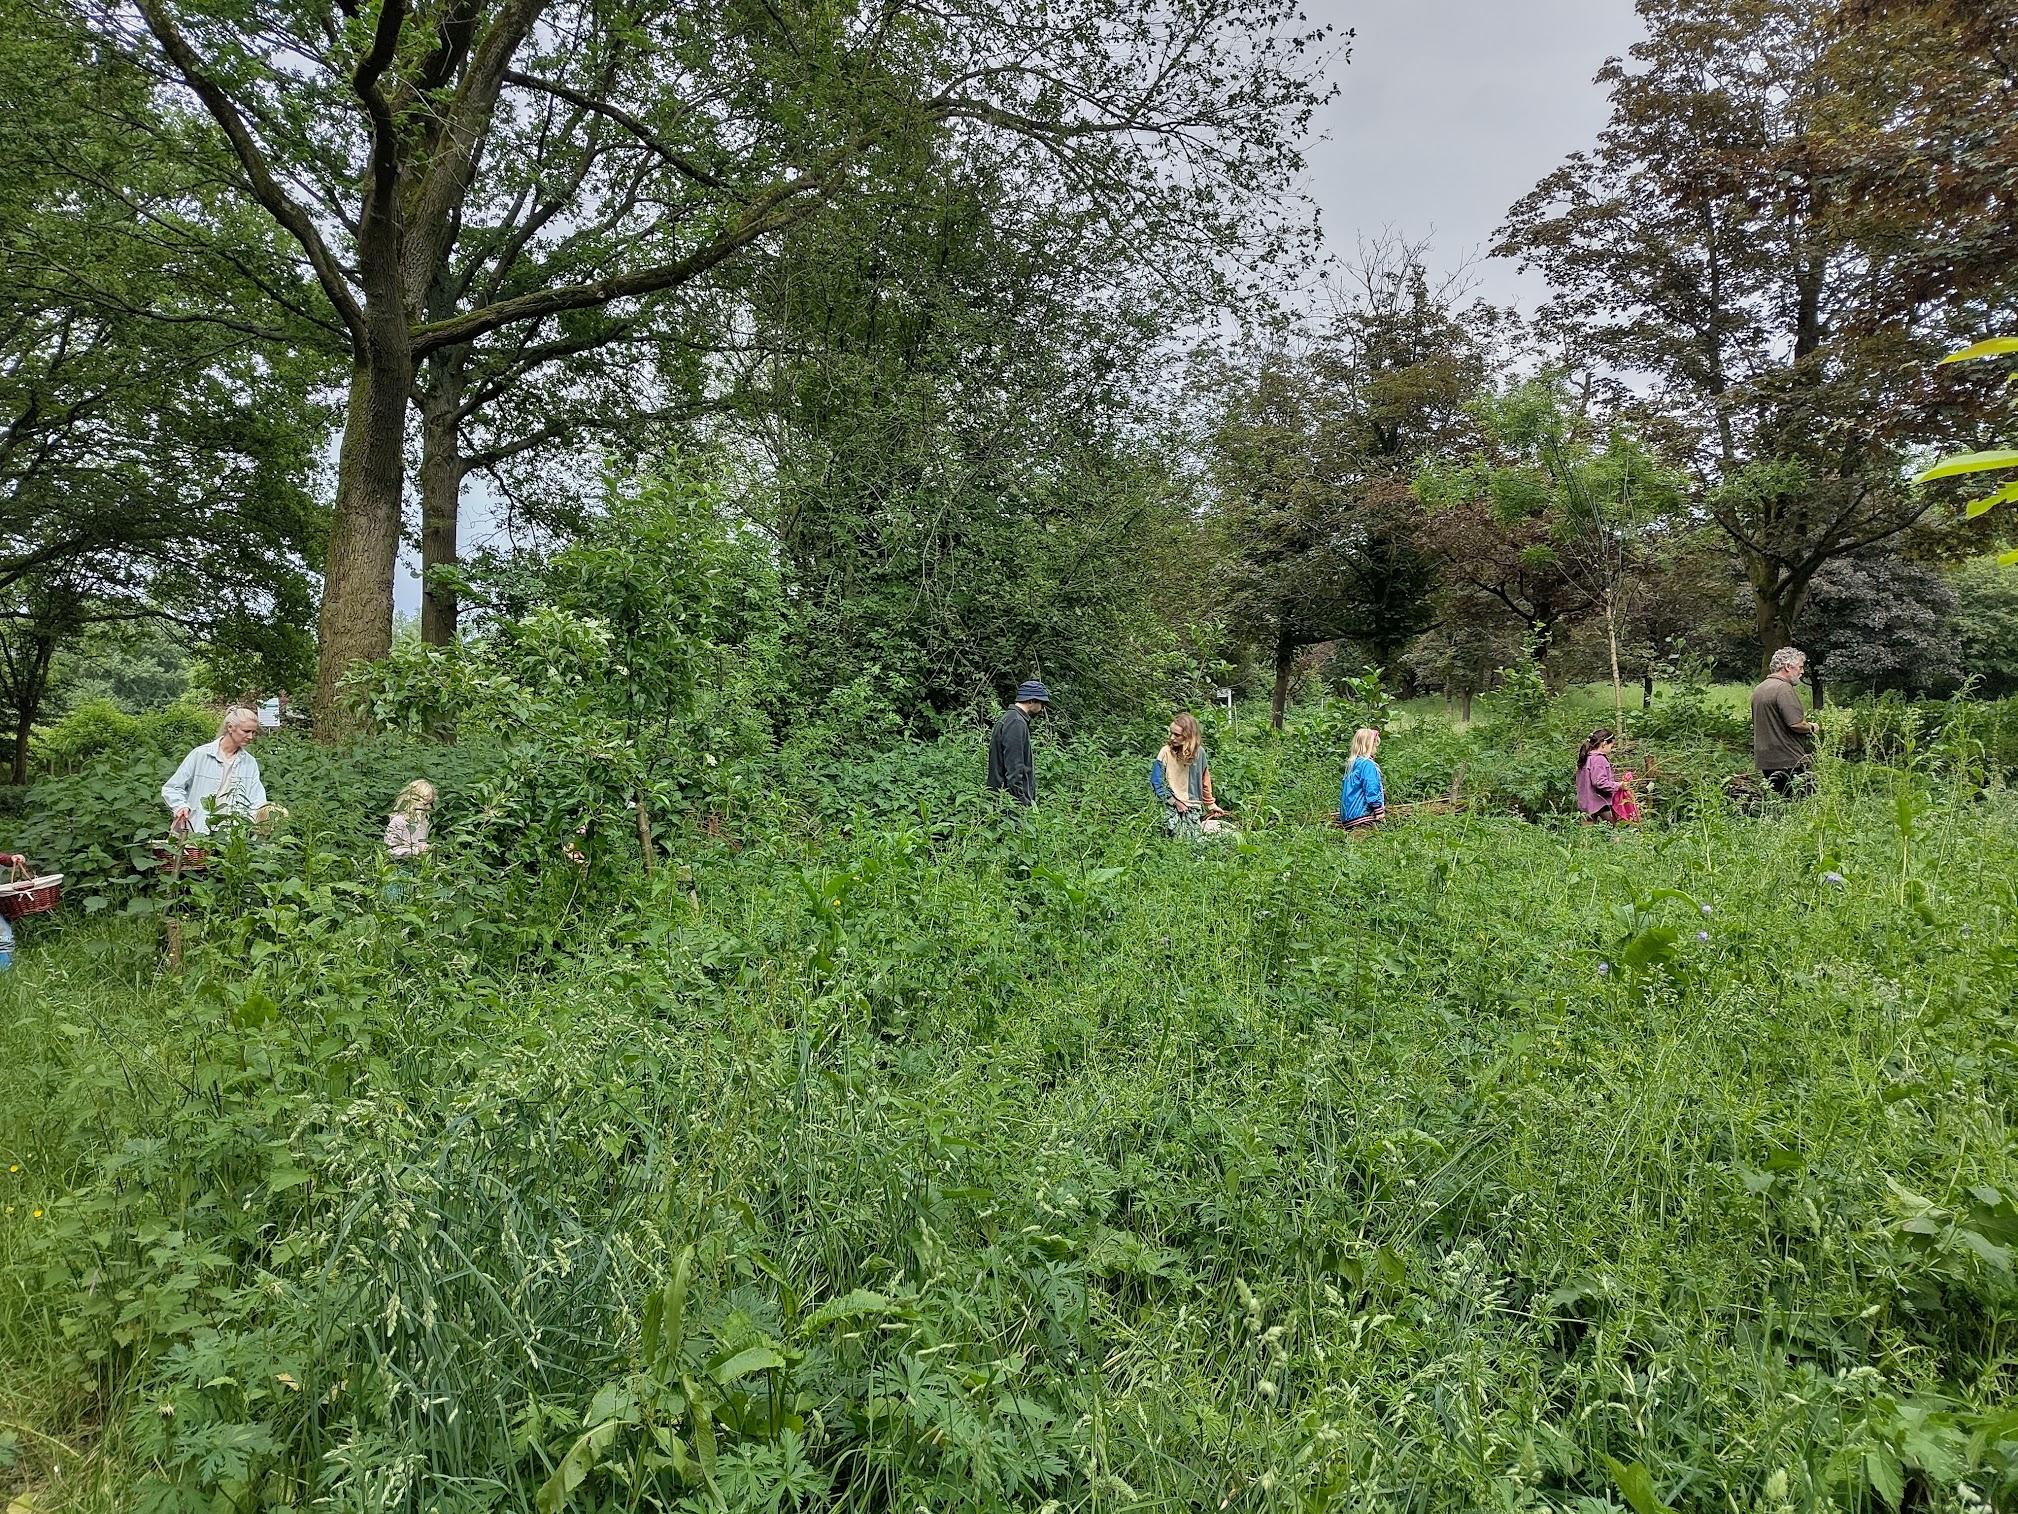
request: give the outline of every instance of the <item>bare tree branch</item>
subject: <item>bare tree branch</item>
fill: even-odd
[[[215,119],[244,170],[253,196],[302,247],[317,278],[356,344],[364,341],[364,317],[337,263],[308,214],[281,189],[262,150],[227,92],[209,75],[200,58],[171,19],[162,0],[134,0],[147,25],[182,78]]]

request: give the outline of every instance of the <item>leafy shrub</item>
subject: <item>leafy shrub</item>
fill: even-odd
[[[1950,579],[1956,602],[1953,630],[1963,674],[1975,680],[1979,691],[1994,696],[2018,694],[2018,573],[1999,563],[1993,554],[1974,558],[1956,568]]]
[[[53,726],[37,733],[31,749],[39,767],[48,772],[71,773],[88,761],[111,752],[129,752],[139,740],[139,721],[119,710],[108,697],[83,702]]]
[[[349,690],[379,724],[421,737],[458,730],[495,743],[475,814],[495,855],[549,858],[574,852],[594,862],[657,859],[657,830],[712,786],[701,776],[769,734],[752,710],[750,664],[768,665],[775,640],[766,612],[775,608],[775,570],[718,499],[711,481],[671,465],[631,493],[610,498],[592,528],[536,567],[517,566],[510,585],[509,608],[456,648],[408,646],[352,674]],[[728,738],[728,750],[714,751],[715,732]]]
[[[1958,765],[1976,764],[1986,780],[2018,781],[2018,699],[1978,701],[1962,697],[1946,700],[1911,701],[1893,692],[1882,697],[1829,706],[1823,713],[1824,725],[1841,754],[1852,759],[1896,765],[1929,764],[1943,771],[1954,771]]]
[[[139,741],[156,753],[178,758],[194,747],[214,738],[217,734],[218,720],[216,713],[207,707],[184,701],[168,705],[136,716]]]
[[[169,818],[158,791],[172,769],[158,757],[103,758],[77,773],[45,780],[31,787],[14,849],[30,857],[38,868],[65,874],[66,901],[88,912],[132,906],[154,865],[149,839],[165,835]]]
[[[1518,723],[1534,722],[1545,715],[1552,702],[1545,669],[1540,659],[1537,638],[1531,633],[1524,638],[1519,658],[1510,665],[1497,670],[1499,684],[1493,707],[1496,719]]]
[[[107,908],[151,912],[157,843],[165,840],[170,816],[158,792],[181,755],[179,751],[104,756],[75,773],[31,786],[15,846],[41,867],[66,874],[66,897],[90,913]],[[474,823],[487,776],[499,761],[496,746],[477,740],[449,747],[391,735],[336,751],[320,748],[294,732],[264,735],[254,749],[271,800],[289,810],[289,825],[329,834],[346,847],[368,846],[380,836],[394,796],[411,778],[428,777],[441,790],[435,825],[449,832]]]
[[[1656,693],[1650,707],[1636,714],[1631,724],[1635,733],[1656,738],[1698,738],[1748,749],[1750,740],[1749,712],[1720,705],[1712,699],[1708,666],[1691,659],[1678,668],[1676,679]]]
[[[109,698],[83,702],[52,726],[36,731],[32,750],[36,766],[46,774],[74,774],[97,759],[110,755],[129,757],[141,753],[177,756],[216,735],[217,716],[203,706],[182,702],[137,716],[123,713]]]

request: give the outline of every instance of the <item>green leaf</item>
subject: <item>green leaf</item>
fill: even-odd
[[[658,1425],[653,1427],[652,1433],[654,1441],[677,1476],[684,1482],[690,1484],[697,1480],[696,1471],[691,1464],[684,1441],[671,1426]]]
[[[683,1341],[684,1315],[693,1251],[689,1246],[682,1249],[676,1259],[672,1276],[663,1289],[655,1291],[645,1302],[642,1325],[642,1346],[644,1363],[649,1368],[676,1362]]]
[[[783,1357],[768,1347],[757,1346],[746,1348],[714,1367],[712,1375],[719,1385],[726,1386],[753,1372],[778,1369],[786,1365]]]
[[[1624,1465],[1608,1455],[1604,1461],[1630,1508],[1637,1514],[1676,1514],[1675,1510],[1661,1499],[1655,1491],[1650,1473],[1639,1461]]]
[[[895,1304],[885,1296],[870,1290],[858,1288],[842,1298],[823,1305],[811,1313],[804,1321],[804,1329],[814,1330],[827,1325],[895,1313],[907,1313],[908,1306]]]
[[[236,1027],[247,1029],[258,1028],[272,1023],[279,1015],[279,1008],[276,1002],[262,990],[256,987],[249,991],[244,1000],[231,1014],[231,1020]]]
[[[1987,339],[1944,357],[1937,366],[1941,366],[1993,356],[2018,354],[2018,337],[2006,336]]]
[[[617,1380],[604,1384],[594,1395],[584,1420],[585,1424],[592,1428],[611,1423],[636,1424],[641,1417],[635,1395],[628,1380]]]
[[[1650,926],[1633,937],[1620,953],[1620,960],[1629,968],[1640,971],[1673,962],[1678,954],[1679,930],[1675,926],[1663,924]]]
[[[1948,457],[1916,476],[1914,482],[1921,483],[1951,477],[2018,466],[2018,450],[2000,449],[1991,451],[1961,454]]]
[[[1976,1424],[1975,1435],[1984,1445],[1999,1445],[2003,1443],[2018,1443],[2018,1407],[1993,1415],[1987,1415]]]
[[[1893,1508],[1899,1507],[1903,1499],[1904,1485],[1903,1469],[1897,1458],[1889,1451],[1882,1448],[1873,1448],[1865,1454],[1865,1471],[1871,1486]]]
[[[2018,503],[2018,480],[2006,485],[1991,495],[1969,502],[1965,508],[1965,519],[1975,519],[2001,504]]]
[[[615,1438],[620,1425],[614,1421],[597,1427],[580,1436],[536,1495],[536,1506],[540,1514],[554,1514],[566,1506]]]
[[[2000,566],[2009,566],[2018,565],[2018,550],[2012,550],[1999,555],[1997,560]]]
[[[1406,1278],[1406,1268],[1403,1258],[1385,1244],[1377,1247],[1371,1255],[1370,1262],[1373,1273],[1382,1281],[1393,1287],[1400,1287]]]
[[[1966,1227],[1957,1227],[1955,1240],[1996,1271],[2008,1274],[2012,1269],[2012,1259],[2010,1250],[1995,1243],[1975,1229]]]
[[[712,1422],[712,1409],[701,1397],[693,1383],[683,1379],[682,1384],[691,1405],[695,1452],[704,1479],[712,1482],[715,1474],[716,1458],[716,1444]]]

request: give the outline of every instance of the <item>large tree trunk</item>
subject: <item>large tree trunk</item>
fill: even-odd
[[[1535,658],[1541,673],[1545,690],[1552,696],[1561,692],[1560,673],[1555,665],[1554,646],[1558,616],[1552,613],[1544,614],[1538,613],[1532,623]]]
[[[14,735],[10,781],[17,787],[29,782],[32,732],[48,682],[48,674],[56,644],[54,636],[38,635],[33,639],[29,664],[21,670],[17,689],[17,717]]]
[[[422,443],[420,474],[421,506],[420,542],[422,589],[420,636],[426,645],[445,646],[455,642],[460,604],[454,587],[438,583],[430,570],[458,563],[459,502],[467,467],[461,450],[459,415],[466,381],[464,363],[468,348],[460,347],[431,353],[426,363],[427,382],[420,396]]]
[[[1271,727],[1279,732],[1283,726],[1296,648],[1287,631],[1278,634],[1275,656],[1275,674],[1271,705]]]
[[[402,527],[405,426],[413,377],[410,342],[404,315],[396,310],[377,320],[363,360],[354,370],[349,394],[320,615],[317,677],[313,712],[316,738],[329,743],[348,739],[362,730],[361,712],[341,694],[340,681],[356,662],[386,657],[391,648],[393,584]]]
[[[1805,583],[1774,582],[1757,569],[1749,573],[1754,597],[1755,628],[1760,648],[1760,669],[1762,678],[1769,671],[1772,654],[1779,648],[1793,645],[1793,625],[1805,596]]]

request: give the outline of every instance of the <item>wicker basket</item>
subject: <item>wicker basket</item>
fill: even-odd
[[[202,848],[185,845],[178,839],[172,838],[166,841],[157,841],[151,844],[151,852],[158,865],[158,870],[164,872],[200,870],[207,865],[208,851]]]
[[[0,884],[0,914],[11,920],[25,916],[53,911],[60,904],[63,874],[35,876],[25,860],[17,856],[11,861],[8,881]]]

